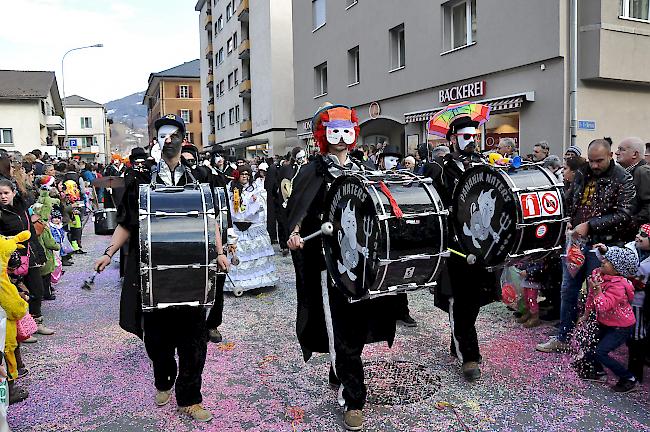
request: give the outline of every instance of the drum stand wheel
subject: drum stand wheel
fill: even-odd
[[[235,288],[233,291],[234,296],[237,297],[241,297],[243,294],[243,290],[239,288]]]

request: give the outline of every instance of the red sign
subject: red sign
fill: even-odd
[[[539,199],[537,193],[526,193],[520,195],[520,200],[524,219],[528,218],[532,218],[541,216],[541,211]]]
[[[556,215],[560,213],[560,203],[558,194],[555,192],[539,192],[543,215],[547,216],[551,216]]]

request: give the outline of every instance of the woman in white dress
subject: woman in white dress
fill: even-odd
[[[229,272],[231,281],[227,279],[224,290],[240,295],[245,291],[263,287],[273,287],[278,280],[273,259],[274,252],[266,226],[266,192],[264,188],[252,182],[252,171],[249,165],[243,165],[238,167],[238,175],[228,186],[231,212],[234,230],[238,237],[237,248],[237,257],[240,262],[236,265],[232,265]]]

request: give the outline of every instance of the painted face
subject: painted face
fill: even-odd
[[[328,143],[334,145],[338,144],[342,141],[347,145],[354,144],[356,137],[356,133],[354,127],[351,125],[337,125],[329,126],[329,124],[326,128],[326,135]],[[330,124],[335,122],[329,122]]]
[[[183,137],[179,133],[179,129],[177,126],[167,125],[163,125],[158,129],[157,134],[157,138],[159,142],[163,143],[162,151],[164,155],[168,157],[172,157],[176,155],[180,152],[182,145]]]
[[[385,156],[384,159],[384,166],[386,170],[391,170],[397,167],[399,160],[399,158],[395,156]]]
[[[471,152],[477,147],[475,142],[477,133],[475,127],[468,126],[458,130],[456,134],[455,133],[459,149],[462,151],[466,151]]]
[[[635,245],[638,249],[647,251],[650,250],[650,239],[648,235],[645,231],[641,230],[637,233],[637,234],[635,238]]]
[[[296,160],[298,164],[303,164],[306,159],[306,154],[304,150],[300,150],[296,155]]]

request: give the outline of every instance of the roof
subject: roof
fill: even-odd
[[[6,70],[0,70],[0,99],[26,100],[31,99],[45,99],[51,92],[55,110],[60,113],[63,111],[55,75],[54,71],[28,71]]]
[[[72,106],[95,107],[99,108],[104,106],[103,105],[83,97],[76,95],[72,95],[65,98],[65,103],[68,107]]]
[[[200,79],[200,59],[196,59],[171,68],[155,73],[151,73],[148,80],[148,87],[143,97],[143,104],[147,104],[147,99],[151,97],[152,93],[157,86],[159,81],[166,78],[191,78]]]

